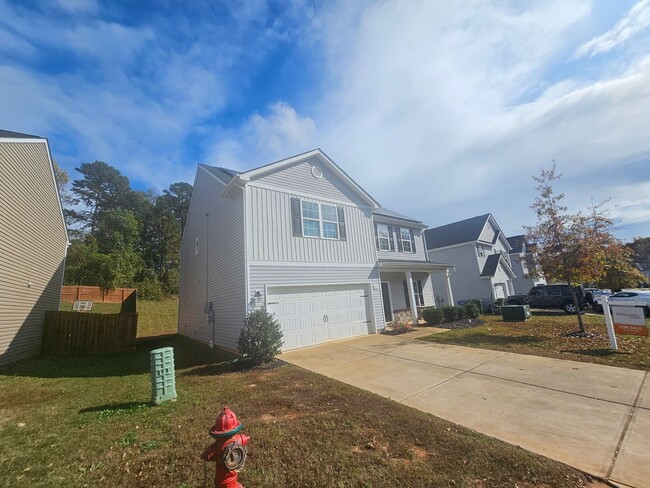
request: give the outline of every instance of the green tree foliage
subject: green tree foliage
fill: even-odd
[[[555,194],[552,184],[561,178],[554,163],[550,170],[541,170],[539,176],[532,176],[537,183],[538,195],[531,207],[537,215],[537,225],[527,228],[528,240],[536,243],[536,256],[544,276],[551,282],[563,282],[573,286],[585,283],[606,283],[609,268],[613,275],[625,263],[630,266],[630,254],[625,252],[621,242],[612,235],[612,221],[608,217],[603,204],[592,205],[587,213],[569,213],[563,204],[564,194]],[[586,332],[582,316],[579,312],[577,316],[579,328],[582,335]],[[574,306],[578,309],[577,296],[573,293]]]
[[[83,177],[71,183],[74,197],[64,202],[67,207],[66,211],[72,218],[71,234],[72,240],[67,257],[65,279],[68,284],[96,285],[106,289],[121,287],[137,287],[141,292],[141,296],[154,299],[164,295],[178,293],[180,240],[182,233],[182,225],[186,219],[192,187],[186,183],[174,183],[161,195],[157,195],[153,190],[135,191],[130,188],[129,180],[115,168],[99,161],[84,163],[77,168]],[[67,184],[67,175],[63,172],[62,183]]]
[[[266,363],[272,361],[275,356],[280,354],[283,341],[283,336],[279,322],[273,317],[274,316],[263,309],[250,312],[244,320],[244,326],[240,334],[238,341],[238,348],[241,355],[255,365]]]

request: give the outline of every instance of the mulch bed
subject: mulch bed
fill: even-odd
[[[486,322],[481,319],[463,319],[448,323],[444,322],[434,326],[438,328],[451,329],[466,329],[476,327],[482,325]]]

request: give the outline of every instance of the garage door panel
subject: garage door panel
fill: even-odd
[[[322,285],[294,287],[270,287],[267,291],[267,307],[280,323],[284,334],[284,350],[326,342],[369,333],[367,285]]]

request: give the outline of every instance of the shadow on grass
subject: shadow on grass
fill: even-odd
[[[128,402],[126,403],[114,404],[110,404],[91,407],[83,408],[79,410],[79,414],[86,413],[99,412],[108,415],[133,411],[140,410],[153,406],[148,402]]]
[[[567,353],[571,353],[588,356],[601,357],[619,356],[623,355],[628,356],[632,356],[632,353],[619,351],[614,351],[608,348],[600,348],[596,349],[571,350],[565,349],[560,352]]]
[[[207,345],[179,335],[174,335],[138,340],[135,350],[113,354],[81,356],[44,356],[32,359],[21,361],[0,370],[0,376],[21,376],[47,378],[86,377],[108,377],[136,375],[149,373],[150,369],[149,351],[163,347],[174,347],[175,367],[177,371],[200,366],[208,366],[225,362],[234,359],[236,355],[218,348],[210,349]]]
[[[538,345],[544,342],[544,338],[530,335],[514,336],[503,336],[480,333],[465,334],[460,336],[455,336],[445,333],[438,334],[430,338],[420,339],[429,342],[433,342],[456,345],[467,346],[497,346],[520,345]]]

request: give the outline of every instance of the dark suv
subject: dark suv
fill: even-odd
[[[510,305],[521,305],[528,304],[531,308],[546,309],[561,309],[570,314],[577,313],[573,300],[570,287],[568,285],[556,284],[554,285],[538,285],[533,287],[528,294],[514,295],[508,297],[506,303]],[[585,295],[581,286],[574,287],[580,309],[583,309],[585,305]]]

